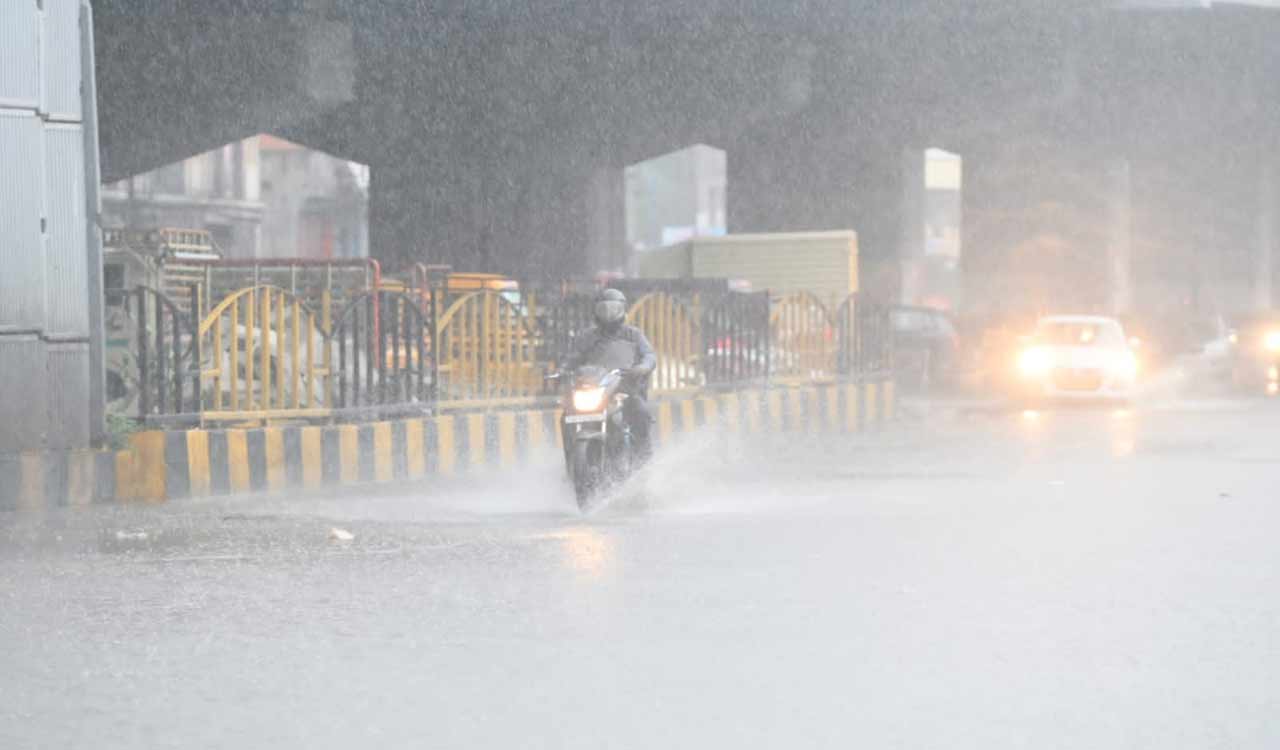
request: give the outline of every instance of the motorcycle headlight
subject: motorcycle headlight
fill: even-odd
[[[1046,375],[1051,368],[1052,359],[1048,350],[1040,347],[1032,347],[1022,352],[1018,360],[1019,371],[1025,376],[1032,377]]]
[[[1268,331],[1264,337],[1264,346],[1267,351],[1272,352],[1280,352],[1280,329]]]
[[[575,390],[573,394],[573,402],[574,410],[578,412],[591,412],[599,410],[603,404],[606,390],[602,387]]]

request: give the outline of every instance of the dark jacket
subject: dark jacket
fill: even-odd
[[[631,370],[647,377],[655,369],[657,362],[656,354],[642,331],[636,327],[624,324],[611,331],[596,326],[578,335],[574,342],[574,350],[567,363],[570,373],[583,365],[592,364],[611,369]]]

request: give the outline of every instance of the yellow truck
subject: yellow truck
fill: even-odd
[[[661,279],[699,278],[720,278],[748,283],[752,289],[780,295],[800,291],[811,292],[823,300],[842,299],[858,290],[858,247],[856,231],[847,230],[815,232],[744,234],[697,238],[673,245],[637,253],[637,274],[640,278]]]

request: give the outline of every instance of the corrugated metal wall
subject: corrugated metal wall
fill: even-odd
[[[44,269],[42,228],[43,206],[43,121],[32,111],[0,110],[0,164],[4,164],[4,174],[0,176],[0,305],[0,331],[28,331],[43,330],[45,321]]]
[[[89,375],[88,342],[77,343],[49,343],[47,350],[47,382],[53,385],[48,394],[48,424],[46,447],[50,449],[63,450],[85,446],[89,439],[89,412],[85,405],[88,399]]]
[[[726,236],[718,238],[700,238],[693,240],[693,276],[698,277],[726,277],[749,281],[754,289],[784,293],[805,291],[814,293],[825,302],[842,299],[857,289],[856,265],[857,251],[856,236],[852,231],[842,232],[817,232]]]
[[[81,94],[80,90],[81,72],[79,21],[80,0],[44,0],[43,20],[42,24],[43,100],[42,109],[50,119],[64,121],[80,121],[82,113]],[[24,0],[5,0],[9,2],[21,2]]]
[[[810,291],[825,301],[841,299],[858,288],[857,235],[851,231],[731,235],[721,237],[698,238],[676,245],[637,253],[638,274],[643,278],[724,278],[748,281],[755,290],[779,292]]]
[[[0,382],[5,386],[0,392],[0,453],[10,453],[43,447],[46,439],[48,419],[47,378],[45,344],[34,334],[24,335],[0,335]]]
[[[89,222],[85,180],[86,141],[82,124],[82,50],[80,0],[0,0],[0,211],[0,384],[0,453],[48,449],[60,450],[86,446],[90,438],[90,323]]]
[[[39,55],[41,26],[39,8],[36,0],[3,0],[0,4],[0,55],[3,62],[0,66],[0,107],[36,109],[39,105],[41,88]]]
[[[45,214],[47,218],[46,236],[45,287],[47,319],[45,329],[48,336],[84,338],[88,337],[89,317],[86,270],[87,225],[85,219],[83,128],[79,125],[62,124],[45,126]]]

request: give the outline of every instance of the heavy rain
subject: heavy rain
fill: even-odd
[[[0,748],[556,747],[1269,748],[1280,746],[1280,504],[1280,311],[1275,300],[1280,118],[1280,3],[1201,0],[798,2],[307,0],[0,0]]]

